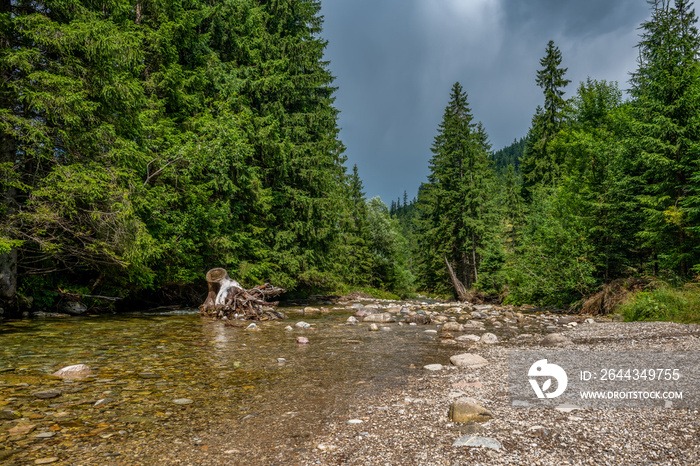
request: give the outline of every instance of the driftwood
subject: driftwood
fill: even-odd
[[[461,282],[457,277],[448,261],[445,255],[445,261],[454,287],[458,297],[460,301],[468,301],[468,298],[466,290],[464,286]]]
[[[284,314],[274,309],[278,302],[268,302],[266,298],[278,296],[287,290],[267,284],[248,289],[244,289],[237,281],[230,278],[226,270],[222,268],[215,268],[207,272],[206,277],[209,289],[208,295],[205,301],[199,308],[201,315],[229,321],[233,319],[262,320],[273,320],[287,318]]]

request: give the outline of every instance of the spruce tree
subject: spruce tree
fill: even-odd
[[[479,280],[479,269],[488,244],[493,238],[491,226],[497,223],[493,217],[493,171],[490,164],[488,139],[482,125],[474,123],[465,92],[459,83],[455,83],[452,88],[449,102],[446,108],[431,150],[433,154],[430,163],[429,184],[420,192],[419,201],[422,212],[420,223],[421,232],[418,246],[421,252],[420,277],[425,286],[443,291],[449,288],[449,277],[446,270],[445,257],[452,264],[458,277],[469,288]]]
[[[698,237],[693,231],[692,212],[688,210],[692,203],[688,193],[697,193],[697,185],[692,173],[697,170],[697,155],[700,151],[700,126],[697,118],[700,89],[700,71],[697,59],[700,45],[695,12],[687,0],[657,0],[651,4],[652,14],[651,19],[643,23],[639,52],[639,65],[631,80],[636,123],[633,129],[635,137],[629,141],[641,183],[638,197],[646,217],[640,236],[651,253],[654,272],[660,267],[672,268],[682,276],[687,276],[692,266],[698,262]]]
[[[537,71],[536,83],[543,90],[544,98],[544,108],[538,107],[532,121],[531,129],[528,135],[528,140],[521,164],[521,171],[523,175],[523,187],[525,194],[529,198],[536,185],[552,186],[557,179],[559,166],[561,162],[549,148],[549,143],[560,129],[564,119],[565,100],[563,99],[564,89],[571,81],[564,78],[567,68],[561,68],[562,54],[558,47],[550,40],[547,45],[545,55],[540,61],[541,69]]]

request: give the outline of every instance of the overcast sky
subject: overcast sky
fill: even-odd
[[[336,107],[339,111],[340,139],[345,143],[348,169],[357,164],[368,199],[378,195],[388,204],[407,191],[410,199],[416,196],[420,183],[426,181],[431,146],[454,83],[458,80],[467,92],[475,120],[483,122],[494,151],[526,135],[536,107],[544,102],[542,92],[534,80],[548,41],[552,39],[562,52],[566,76],[572,82],[566,89],[566,99],[575,93],[578,83],[589,77],[600,80],[617,81],[623,90],[628,88],[628,73],[636,68],[639,25],[650,16],[647,0],[322,0],[322,13],[325,17],[323,36],[328,42],[325,56],[336,79]]]

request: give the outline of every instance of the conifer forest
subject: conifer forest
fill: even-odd
[[[359,291],[405,297],[418,293],[451,298],[454,291],[447,263],[471,295],[480,299],[563,308],[576,307],[609,284],[638,277],[676,289],[697,288],[700,269],[700,38],[694,6],[687,0],[650,2],[650,17],[639,27],[638,64],[627,84],[591,79],[576,84],[567,78],[566,59],[554,41],[544,44],[534,82],[541,90],[541,104],[533,111],[530,129],[506,148],[492,148],[487,129],[471,109],[469,95],[479,93],[458,81],[444,92],[444,110],[427,157],[430,174],[413,197],[410,185],[392,201],[368,198],[357,166],[349,166],[339,131],[334,78],[324,57],[323,21],[318,0],[128,1],[44,0],[0,0],[0,305],[8,315],[30,309],[51,309],[65,292],[85,297],[92,306],[199,304],[206,291],[205,272],[220,266],[247,288],[269,282],[295,296]]]

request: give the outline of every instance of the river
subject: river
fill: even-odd
[[[354,402],[366,393],[400,384],[412,368],[447,359],[446,349],[435,335],[423,332],[426,327],[391,324],[391,331],[369,332],[366,326],[344,324],[354,310],[340,306],[327,313],[310,316],[299,315],[300,308],[280,308],[290,316],[289,320],[259,323],[260,331],[224,326],[222,322],[203,318],[195,310],[153,314],[136,314],[7,321],[0,323],[0,462],[7,464],[166,464],[181,462],[191,464],[213,457],[230,458],[230,463],[283,463],[310,446],[314,435],[331,418],[343,418]],[[50,375],[59,368],[82,363],[93,368],[92,376],[68,382]],[[311,329],[284,330],[302,319],[312,325]],[[311,344],[298,345],[296,336],[307,336]],[[37,396],[53,389],[55,397],[46,399]]]

